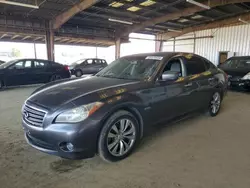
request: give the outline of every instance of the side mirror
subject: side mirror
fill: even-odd
[[[178,79],[179,77],[179,73],[175,71],[167,71],[163,72],[162,76],[162,80],[165,81],[174,81]]]

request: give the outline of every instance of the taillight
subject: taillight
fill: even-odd
[[[64,66],[64,69],[68,71],[69,71],[69,66]]]

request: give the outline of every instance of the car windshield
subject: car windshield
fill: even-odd
[[[223,64],[222,65],[223,67],[234,68],[250,68],[250,59],[231,59],[227,61]]]
[[[126,57],[128,58],[123,58],[116,60],[109,65],[98,73],[97,72],[96,76],[122,79],[135,80],[141,80],[149,78],[154,74],[157,68],[160,63],[160,60],[156,58],[156,59],[148,57]]]
[[[2,69],[6,68],[15,62],[17,61],[15,60],[11,60],[13,61],[6,62],[0,65],[0,69]]]

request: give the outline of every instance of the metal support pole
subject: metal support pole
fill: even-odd
[[[176,44],[176,38],[174,38],[173,45],[173,52],[175,52],[175,46],[176,48],[175,42]]]
[[[51,22],[48,22],[46,25],[46,40],[47,54],[48,60],[53,61],[55,60],[54,53],[54,31],[53,31]]]
[[[96,47],[96,58],[98,58],[98,47]]]
[[[155,46],[155,52],[161,52],[162,50],[163,45],[163,41],[161,39],[162,37],[158,35],[156,35]]]
[[[121,58],[120,57],[120,51],[121,43],[121,39],[120,38],[116,40],[115,43],[115,59]]]
[[[193,49],[193,53],[195,53],[196,49],[196,33],[194,33],[194,42]]]
[[[37,59],[36,47],[36,43],[34,41],[34,51],[35,59]]]

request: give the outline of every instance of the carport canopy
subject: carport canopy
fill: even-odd
[[[120,44],[124,42],[128,42],[129,34],[133,32],[138,33],[156,35],[156,50],[159,51],[163,41],[188,33],[201,30],[250,23],[250,0],[210,0],[208,1],[200,0],[119,0],[115,1],[107,0],[0,0],[0,41],[27,42],[46,43],[48,58],[54,61],[54,44],[88,45],[91,46],[106,46],[116,45],[116,57],[120,57]]]

